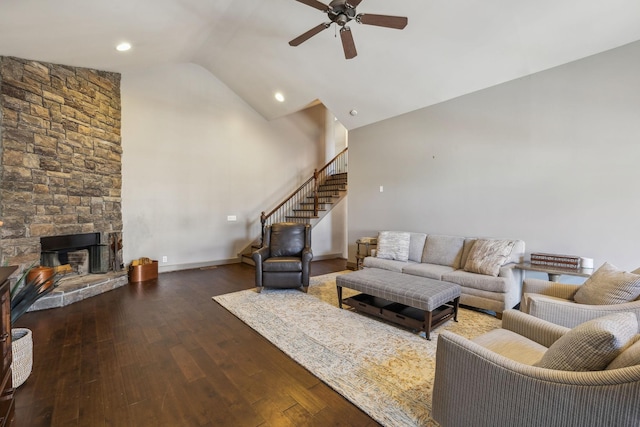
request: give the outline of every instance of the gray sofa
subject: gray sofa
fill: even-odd
[[[363,264],[364,269],[376,269],[387,270],[444,281],[460,285],[461,291],[460,304],[492,311],[499,317],[504,310],[512,308],[520,302],[523,276],[522,271],[514,268],[515,264],[523,261],[526,246],[522,240],[475,238],[411,232],[383,231],[378,234],[378,243],[376,256],[365,257]],[[482,243],[474,248],[477,241]]]

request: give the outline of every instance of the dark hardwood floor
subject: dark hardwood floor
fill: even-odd
[[[373,426],[378,424],[211,299],[215,295],[251,288],[254,282],[254,268],[243,263],[211,268],[160,274],[159,279],[139,284],[131,284],[63,308],[25,314],[14,326],[32,328],[34,344],[34,363],[32,375],[16,392],[16,426],[339,426]],[[312,276],[345,269],[345,260],[329,260],[312,263]]]

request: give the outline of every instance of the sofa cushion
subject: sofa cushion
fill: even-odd
[[[640,365],[640,335],[636,335],[629,345],[607,366],[606,370],[616,369]]]
[[[270,255],[273,257],[299,257],[304,249],[305,247],[305,224],[276,223],[271,226],[270,237]]]
[[[273,257],[269,258],[263,262],[262,267],[264,272],[295,272],[302,271],[302,261],[300,258],[290,257]]]
[[[426,239],[426,243],[424,247],[424,252],[421,261],[424,263],[435,264],[453,267],[455,269],[460,268],[460,261],[462,256],[462,252],[464,244],[464,238],[462,237],[439,235],[428,235]]]
[[[512,331],[506,329],[498,328],[476,337],[472,341],[494,352],[517,362],[532,365],[541,359],[547,350],[546,347],[538,343]]]
[[[412,264],[405,265],[402,270],[403,273],[418,276],[441,280],[444,273],[448,273],[454,271],[452,267],[448,266],[434,264],[420,263]]]
[[[498,276],[500,268],[506,261],[509,257],[516,241],[510,240],[484,239],[478,239],[472,247],[467,260],[464,266],[465,271],[493,276]]]
[[[462,270],[456,270],[442,275],[442,280],[460,285],[464,287],[497,293],[506,293],[510,291],[512,286],[511,282],[506,277],[497,277],[473,273]]]
[[[366,257],[363,262],[363,266],[369,268],[378,268],[390,271],[394,271],[400,273],[402,272],[404,267],[416,263],[402,261],[385,259],[374,257]]]
[[[635,300],[640,294],[640,275],[619,270],[614,266],[606,262],[602,266],[595,271],[585,282],[576,293],[574,297],[574,301],[580,304],[597,305],[605,305],[618,304]]]
[[[410,235],[409,260],[410,261],[421,262],[423,251],[424,253],[425,242],[427,238],[427,233],[419,233],[411,232]]]
[[[535,366],[552,369],[571,371],[593,371],[604,370],[621,352],[635,336],[638,332],[638,322],[635,314],[628,312],[621,312],[601,317],[581,324],[569,331],[552,344],[539,362]]]
[[[402,261],[408,261],[410,244],[410,232],[382,231],[378,234],[377,256],[378,258]]]

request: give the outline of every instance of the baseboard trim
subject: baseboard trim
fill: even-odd
[[[194,263],[176,264],[164,266],[159,266],[158,271],[160,273],[203,268],[216,266],[223,265],[240,263],[241,262],[240,258],[235,258],[231,259],[223,260]]]
[[[316,256],[314,254],[313,261],[319,261],[333,259],[344,259],[344,258],[341,253],[335,253],[333,254],[328,254]]]

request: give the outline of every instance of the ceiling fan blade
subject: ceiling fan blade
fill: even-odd
[[[289,45],[294,47],[299,45],[320,32],[330,27],[330,23],[323,23],[311,29],[294,39],[289,42]]]
[[[370,14],[359,14],[357,17],[357,22],[364,24],[384,27],[396,29],[401,29],[405,28],[408,22],[408,18],[404,17],[384,15]]]
[[[363,1],[361,0],[347,0],[347,4],[353,8],[355,8]]]
[[[340,34],[342,42],[344,53],[346,59],[351,59],[357,56],[357,52],[351,31],[349,27],[345,26],[340,29]]]
[[[322,11],[325,12],[329,11],[331,8],[323,3],[319,1],[315,0],[295,0],[297,1]]]

